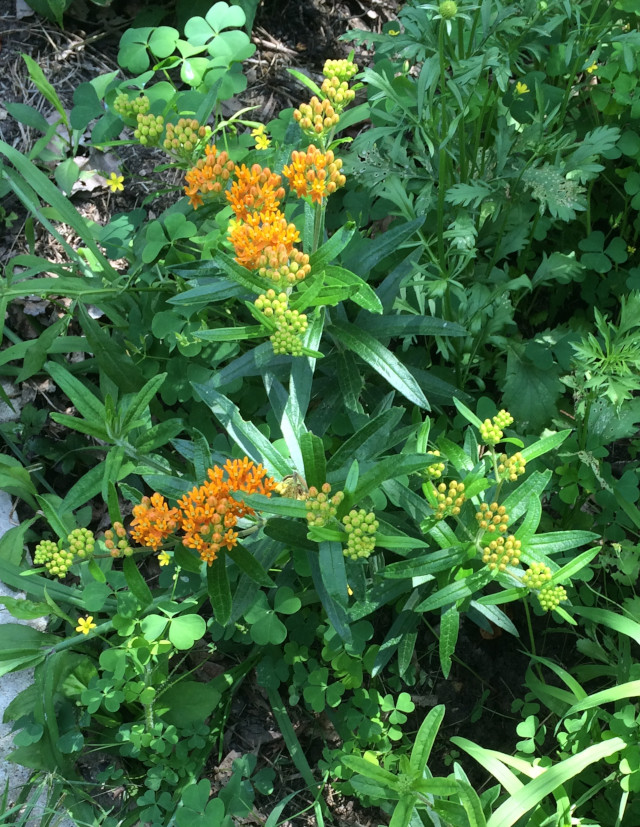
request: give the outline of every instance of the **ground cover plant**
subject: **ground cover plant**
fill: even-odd
[[[262,124],[249,109],[224,106],[247,86],[243,66],[253,53],[244,6],[217,2],[182,25],[131,25],[120,41],[120,69],[78,87],[69,113],[34,59],[26,60],[33,83],[60,116],[52,128],[25,105],[8,106],[11,115],[43,133],[28,156],[0,141],[0,186],[37,220],[67,252],[63,264],[27,251],[7,262],[2,283],[2,316],[18,298],[48,297],[56,311],[34,340],[22,340],[6,321],[0,371],[17,382],[48,376],[61,404],[28,404],[17,422],[2,424],[1,486],[16,498],[22,522],[0,539],[0,580],[27,595],[2,602],[17,620],[50,617],[46,631],[12,623],[0,643],[0,673],[34,667],[34,684],[11,703],[16,761],[34,769],[34,785],[48,784],[79,824],[129,825],[340,824],[334,801],[349,802],[352,824],[633,827],[639,816],[637,616],[640,280],[636,259],[640,13],[629,0],[443,3],[408,2],[380,33],[344,33],[370,62],[328,55],[318,78],[291,70],[300,87],[299,105]],[[82,173],[71,151],[80,141],[115,152],[157,153],[157,187],[142,206],[98,225],[81,217],[70,196]],[[253,741],[237,735],[246,708],[262,723]],[[52,172],[50,140],[60,126],[68,139]],[[114,194],[129,186],[125,169],[107,176]],[[166,170],[181,172],[181,187],[164,186]],[[61,225],[71,226],[80,244],[69,244]],[[24,817],[20,802],[5,819]],[[153,207],[161,189],[168,208]]]

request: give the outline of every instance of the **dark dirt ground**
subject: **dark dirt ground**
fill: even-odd
[[[71,105],[74,88],[98,74],[115,70],[118,41],[123,30],[134,22],[124,14],[124,4],[106,7],[74,5],[64,31],[34,15],[19,18],[16,14],[16,0],[0,0],[0,139],[22,151],[28,151],[38,136],[12,119],[3,105],[11,101],[28,103],[48,115],[50,108],[30,81],[21,53],[33,55],[66,105]],[[433,636],[426,631],[417,648],[422,674],[433,676],[413,688],[417,710],[409,723],[417,728],[429,708],[437,703],[446,703],[447,713],[431,768],[434,774],[448,774],[452,757],[448,737],[459,734],[490,748],[508,751],[515,731],[510,702],[520,694],[528,658],[521,641],[505,635],[485,639],[470,622],[462,628],[455,663],[448,681],[442,680]],[[248,62],[249,87],[238,102],[242,106],[259,105],[254,117],[266,121],[299,100],[300,88],[285,70],[293,66],[319,76],[325,58],[347,56],[350,47],[337,39],[347,30],[357,28],[378,31],[384,23],[395,18],[398,0],[264,0],[258,11],[253,32],[257,53]],[[280,787],[271,800],[278,800],[303,785],[292,767],[289,775],[280,769],[287,750],[255,683],[248,680],[235,698],[234,711],[243,724],[232,729],[226,741],[223,766],[211,767],[212,780],[224,777],[224,762],[236,754],[255,750],[263,766],[277,766]],[[159,159],[149,150],[138,164],[140,175],[123,192],[113,196],[103,185],[75,193],[71,199],[82,215],[106,224],[112,211],[130,210],[140,205],[150,191],[145,179]],[[335,825],[339,827],[376,827],[386,819],[378,810],[366,810],[342,798],[329,787],[324,793]],[[11,228],[0,226],[0,264],[26,249],[23,232],[26,215],[17,200],[7,197],[1,206],[19,215]],[[290,712],[302,742],[311,756],[318,751],[317,731],[321,723],[296,708]],[[64,251],[42,232],[36,235],[35,253],[64,261]],[[29,326],[23,307],[12,308],[12,324],[18,325],[22,337],[29,338]],[[487,779],[470,759],[462,761],[473,782],[480,787]],[[311,816],[298,816],[287,823],[292,827],[311,827],[315,822]],[[43,325],[52,313],[46,302],[39,302]],[[360,66],[367,65],[368,55],[362,51],[356,57]],[[258,809],[266,819],[269,804],[266,800]],[[524,635],[524,619],[513,618]],[[106,174],[118,167],[103,167]]]

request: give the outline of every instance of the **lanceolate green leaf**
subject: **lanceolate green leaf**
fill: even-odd
[[[305,478],[308,485],[320,488],[326,481],[326,464],[324,448],[324,444],[322,440],[314,434],[309,432],[303,434],[300,438],[300,447],[302,454],[304,466]]]
[[[220,555],[210,566],[207,566],[207,589],[215,618],[224,627],[229,621],[231,615],[232,601],[229,582],[226,569],[226,563],[224,555]]]
[[[286,476],[291,470],[288,462],[272,445],[253,423],[245,421],[241,416],[238,408],[227,398],[210,387],[197,383],[192,383],[193,387],[202,399],[211,409],[213,413],[234,440],[248,456],[256,462],[266,463],[270,473],[274,472],[281,476]]]
[[[118,275],[95,242],[86,223],[70,202],[50,180],[47,176],[22,154],[7,144],[0,141],[0,153],[6,156],[27,183],[35,192],[52,206],[64,222],[73,228],[84,244],[96,258],[105,274],[111,278],[117,279]],[[14,190],[18,196],[40,221],[47,224],[56,233],[54,229],[44,217],[41,209],[37,203],[33,203],[28,194],[15,188],[20,184],[13,176],[8,179],[14,184]],[[77,257],[76,253],[71,249],[72,256]]]
[[[275,585],[273,581],[269,575],[248,549],[239,543],[225,552],[247,576],[256,583],[267,588]]]
[[[328,330],[338,342],[354,352],[385,379],[395,389],[415,404],[429,410],[429,405],[422,391],[414,378],[404,365],[370,333],[361,330],[354,325],[339,321],[334,321]]]
[[[413,772],[421,778],[428,762],[434,742],[445,714],[445,706],[441,704],[432,708],[425,718],[418,731],[411,752],[410,765]]]
[[[145,580],[140,573],[137,565],[132,557],[125,557],[123,563],[123,569],[127,585],[129,589],[139,603],[141,608],[144,609],[152,603],[153,597],[149,588]]]
[[[511,795],[498,809],[493,812],[487,823],[487,827],[511,827],[523,816],[530,811],[548,795],[550,795],[563,784],[583,771],[592,764],[609,756],[626,746],[626,742],[621,737],[615,737],[589,747],[578,753],[543,771],[539,776]]]
[[[599,538],[599,535],[593,532],[580,530],[572,530],[570,531],[551,532],[534,535],[529,541],[527,545],[527,549],[534,556],[538,554],[549,556],[563,551],[567,551],[586,544],[594,542]]]
[[[78,412],[90,423],[96,424],[105,422],[105,407],[90,390],[78,379],[57,363],[49,362],[45,367],[58,387],[67,395]]]
[[[454,653],[458,638],[460,619],[459,612],[455,606],[450,606],[441,616],[439,650],[440,662],[444,678],[448,679],[452,663],[452,656]]]
[[[640,644],[640,623],[622,615],[609,610],[592,607],[575,606],[573,609],[574,613],[591,621],[597,623],[604,625],[633,639],[636,643]]]

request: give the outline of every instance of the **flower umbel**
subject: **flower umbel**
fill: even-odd
[[[78,624],[75,629],[75,631],[83,634],[88,635],[92,629],[97,628],[97,624],[93,622],[93,616],[89,615],[83,618],[78,618]]]
[[[155,550],[159,549],[165,539],[175,532],[178,524],[179,513],[177,508],[169,508],[163,496],[155,492],[151,497],[143,497],[141,503],[133,507],[134,519],[131,524],[131,536],[139,544]]]

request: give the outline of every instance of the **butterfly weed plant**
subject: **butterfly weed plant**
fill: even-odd
[[[633,585],[639,524],[637,468],[620,472],[618,456],[637,455],[637,306],[634,102],[639,16],[627,1],[407,4],[381,34],[349,33],[374,45],[371,66],[329,56],[317,81],[291,70],[305,90],[297,106],[262,124],[245,108],[226,118],[221,103],[244,91],[242,64],[253,52],[241,7],[219,2],[184,25],[129,28],[120,41],[119,64],[129,77],[110,74],[80,87],[68,124],[97,146],[164,154],[156,173],[177,169],[181,181],[170,208],[150,219],[145,204],[98,227],[84,220],[66,196],[74,182],[70,164],[51,181],[37,158],[0,143],[2,182],[64,247],[69,260],[55,264],[31,250],[7,263],[1,305],[33,295],[56,301],[57,317],[34,341],[22,341],[6,321],[2,372],[19,383],[47,376],[64,400],[63,411],[26,407],[19,422],[0,426],[7,449],[0,462],[3,488],[18,499],[22,522],[0,540],[0,580],[27,593],[2,602],[18,621],[48,616],[47,631],[10,623],[0,646],[0,673],[33,667],[36,682],[9,705],[18,762],[56,776],[76,820],[109,825],[232,825],[250,817],[272,827],[309,809],[318,824],[332,823],[328,785],[396,827],[419,824],[506,827],[516,823],[633,825],[635,816],[638,681],[630,644],[638,639]],[[509,677],[511,728],[499,750],[480,743],[446,714],[447,689],[472,675],[478,690],[471,719],[504,709],[469,650],[468,639],[522,649],[529,667]],[[282,737],[300,782],[294,793],[275,788],[276,775],[261,752],[240,754],[221,778],[239,704],[257,698]],[[122,789],[120,813],[101,806],[98,785]],[[97,750],[107,762],[86,781],[79,767]],[[131,181],[125,166],[108,181],[115,198]],[[75,250],[58,228],[69,224],[82,242]],[[31,66],[43,94],[54,94]],[[310,723],[325,732],[309,742]]]

